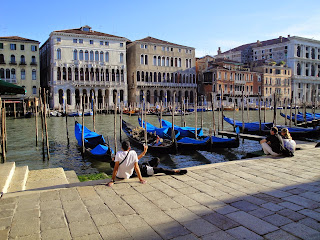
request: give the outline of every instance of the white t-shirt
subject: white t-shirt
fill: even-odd
[[[117,152],[115,159],[115,162],[119,162],[119,164],[121,163],[126,156],[127,154],[129,155],[127,157],[126,160],[119,166],[118,171],[116,176],[119,178],[122,178],[129,179],[132,174],[133,174],[134,168],[134,164],[139,161],[138,158],[137,154],[135,151],[131,150],[128,154],[128,151],[121,151]]]

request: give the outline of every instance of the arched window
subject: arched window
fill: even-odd
[[[144,96],[143,90],[140,90],[140,102],[143,102],[144,98],[143,100]]]
[[[148,72],[146,72],[145,81],[148,82],[149,80],[149,76]]]
[[[141,72],[137,71],[137,81],[140,81],[140,73]]]
[[[67,104],[70,105],[71,105],[71,92],[69,88],[67,91]]]
[[[13,55],[11,55],[11,59],[10,63],[13,63],[14,65],[15,61],[15,56]]]
[[[100,81],[99,73],[99,69],[97,67],[96,71],[95,76],[96,74],[96,81]]]
[[[162,57],[158,56],[158,66],[161,66],[161,58]]]
[[[83,68],[80,68],[80,80],[83,81],[84,81],[84,73]]]
[[[171,57],[171,61],[170,64],[171,62],[170,66],[173,67],[174,65],[173,57]]]
[[[161,73],[159,71],[158,76],[158,82],[161,82]]]
[[[120,63],[123,63],[124,62],[123,55],[124,57],[123,53],[120,53]],[[146,56],[146,65],[147,63],[147,54]]]
[[[124,82],[124,72],[122,68],[121,73],[121,82]]]
[[[75,68],[75,80],[78,81],[79,79],[79,72],[78,68]]]
[[[298,44],[297,49],[297,57],[300,57],[301,53],[301,48]]]
[[[82,62],[83,58],[83,50],[80,50],[79,53],[79,60],[81,60]]]
[[[89,59],[89,54],[87,50],[85,52],[85,61],[88,61]]]
[[[89,81],[90,77],[89,79],[89,70],[87,67],[85,70],[85,78],[83,78],[87,81]]]
[[[162,66],[168,66],[166,65],[165,64],[165,57],[162,57]]]
[[[109,52],[106,52],[105,55],[105,61],[108,62],[109,62]]]
[[[57,69],[57,80],[61,80],[61,69],[59,66]]]
[[[60,60],[61,58],[61,49],[57,49],[57,59]]]
[[[193,67],[192,66],[191,63],[191,59],[189,59],[189,68]]]
[[[311,76],[315,76],[315,68],[313,64],[311,66]]]
[[[32,80],[37,80],[37,74],[35,69],[33,69],[32,72]]]
[[[167,57],[166,60],[166,66],[169,66],[169,57]]]
[[[149,104],[150,103],[150,99],[151,95],[150,94],[150,90],[147,90],[146,96],[147,94],[146,99],[146,100]]]
[[[25,56],[23,55],[21,55],[21,59],[20,64],[25,64]]]
[[[94,55],[93,51],[90,51],[90,61],[94,61]]]
[[[109,72],[107,68],[106,71],[106,81],[109,81]]]
[[[6,79],[10,79],[10,69],[6,69]]]
[[[101,69],[101,81],[105,81],[105,76],[104,71],[105,70]]]
[[[3,68],[1,68],[0,71],[0,78],[3,79],[5,78],[5,72]],[[22,70],[23,70],[23,69],[22,68]]]
[[[167,73],[167,82],[170,82],[170,75],[171,74]]]
[[[153,76],[152,72],[150,72],[150,82],[152,82],[152,78]]]
[[[36,64],[36,58],[37,57],[33,56],[32,55],[31,64]]]
[[[188,68],[188,59],[186,59],[186,68]]]
[[[91,68],[90,73],[90,79],[88,80],[94,81],[94,70],[95,69]]]
[[[145,55],[145,63],[144,61],[145,65],[148,65],[148,55]],[[120,54],[120,56],[121,56],[121,55]],[[121,61],[120,60],[120,62],[121,62]]]
[[[101,50],[100,55],[100,61],[103,62],[104,60],[104,54]]]
[[[61,89],[60,88],[58,92],[59,96],[59,104],[62,105],[63,105],[63,90]]]
[[[112,81],[115,81],[115,71],[116,70],[112,69]]]
[[[14,68],[12,68],[11,71],[11,79],[16,79],[16,72]]]
[[[157,64],[157,57],[155,55],[153,58],[153,65],[156,66]]]
[[[116,81],[119,82],[120,81],[119,70],[120,69],[117,69],[116,74]]]
[[[178,63],[178,67],[181,67],[181,58],[179,58]]]
[[[120,102],[123,102],[124,98],[124,91],[122,90],[120,90]]]
[[[67,68],[63,67],[62,76],[63,80],[66,80],[66,69]]]
[[[72,71],[70,66],[68,69],[68,80],[72,80]]]
[[[158,73],[154,72],[154,82],[157,82],[157,74]],[[320,70],[320,69],[319,68],[319,70]]]
[[[314,59],[315,59],[315,49],[313,47],[311,50],[311,58]]]
[[[97,51],[95,51],[95,61],[99,61],[99,52]]]
[[[74,50],[73,59],[73,60],[77,60],[78,58],[77,54],[77,50]]]
[[[173,66],[177,67],[178,62],[177,64],[177,58],[175,58],[175,65]]]
[[[144,72],[142,70],[141,75],[141,80],[143,83],[145,79],[144,78]]]

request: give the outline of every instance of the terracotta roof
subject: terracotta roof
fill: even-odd
[[[264,41],[259,42],[260,45],[258,46],[258,42],[251,43],[242,45],[227,51],[223,52],[222,54],[228,53],[231,52],[242,51],[248,48],[248,47],[262,47],[275,44],[281,43],[289,41],[289,39],[284,37],[280,38],[272,39]]]
[[[148,36],[148,37],[138,40],[134,41],[137,42],[141,42],[154,43],[158,44],[169,45],[181,47],[188,47],[186,46],[185,46],[177,44],[162,40],[158,39]],[[191,48],[193,47],[189,47],[187,48]]]
[[[82,28],[75,28],[77,29],[72,29],[62,30],[52,31],[55,32],[67,33],[76,34],[88,35],[95,36],[112,37],[115,38],[121,38],[125,40],[127,40],[126,38],[114,35],[104,33],[91,30],[89,31],[84,31],[80,29]]]
[[[27,41],[41,43],[38,41],[29,39],[20,37],[18,36],[8,36],[6,37],[0,37],[0,40],[10,40],[23,41]]]

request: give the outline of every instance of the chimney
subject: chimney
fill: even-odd
[[[256,43],[258,47],[262,45],[261,44],[259,40],[257,40],[257,43]]]
[[[291,35],[288,35],[288,39],[290,36]]]
[[[221,49],[222,48],[218,47],[218,51],[217,52],[219,56],[221,53]]]
[[[282,42],[283,39],[282,36],[279,36],[280,43],[281,42]]]

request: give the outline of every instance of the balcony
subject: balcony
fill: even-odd
[[[5,61],[0,61],[0,64],[6,64]]]
[[[12,65],[17,65],[17,62],[15,61],[10,61],[9,64]]]
[[[31,62],[30,65],[37,66],[37,62]]]
[[[181,87],[185,87],[194,88],[198,85],[197,84],[191,83],[179,83],[163,82],[137,82],[137,86],[152,87],[156,87],[154,86],[161,87],[176,87],[174,88]]]
[[[24,61],[22,61],[18,64],[21,65],[26,65],[26,62]]]
[[[1,79],[9,83],[17,84],[15,83],[17,83],[17,79],[15,78],[3,78],[5,79]]]

